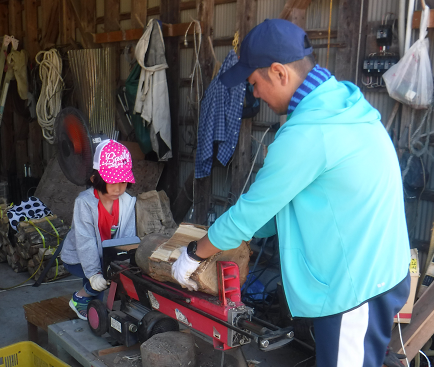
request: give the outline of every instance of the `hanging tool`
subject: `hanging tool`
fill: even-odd
[[[125,93],[125,86],[123,89],[124,99],[125,97],[125,104],[119,92],[117,95],[117,96],[122,107],[124,111],[124,113],[131,127],[132,125],[130,114],[129,107]]]
[[[3,38],[2,45],[0,53],[0,85],[1,85],[3,74],[4,67],[7,54],[7,51],[9,44],[13,43],[12,44],[12,49],[17,51],[18,47],[19,41],[12,36],[4,35]]]

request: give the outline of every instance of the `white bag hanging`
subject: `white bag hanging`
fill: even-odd
[[[428,52],[429,48],[429,42],[427,37],[427,27],[430,14],[429,6],[425,6],[422,15],[419,38],[404,55],[397,64],[393,65],[383,76],[389,95],[396,100],[417,109],[425,109],[429,107],[432,101],[433,89],[433,81],[431,65]]]

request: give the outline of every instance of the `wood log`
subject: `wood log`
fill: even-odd
[[[164,281],[176,282],[171,275],[171,267],[173,263],[180,255],[180,248],[188,245],[189,242],[200,239],[207,234],[207,227],[192,224],[182,223],[171,238],[160,234],[152,234],[144,237],[141,242],[135,254],[135,261],[142,271],[158,281]],[[218,287],[216,265],[216,261],[233,261],[238,264],[240,273],[240,285],[243,285],[246,280],[249,270],[250,248],[248,243],[243,241],[238,248],[219,252],[200,264],[199,268],[193,274],[191,278],[197,283],[200,291],[217,296],[218,294]]]

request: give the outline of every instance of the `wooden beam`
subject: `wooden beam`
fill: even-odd
[[[13,105],[12,98],[8,94],[6,101],[1,126],[0,140],[1,162],[1,176],[6,177],[10,174],[16,172],[16,152],[14,148],[14,133],[13,110]]]
[[[140,39],[143,34],[143,28],[138,28],[136,29],[131,29],[123,31],[116,31],[104,33],[99,33],[93,34],[93,39],[95,43],[111,43],[115,42],[136,40]],[[163,23],[162,31],[164,37],[176,37],[183,36],[190,24],[190,23],[169,24]],[[191,26],[187,34],[193,34],[195,29]]]
[[[412,28],[413,29],[419,29],[422,15],[422,12],[420,11],[415,11],[413,15]],[[430,17],[428,23],[428,28],[434,28],[434,9],[431,9],[430,12]]]
[[[32,177],[41,178],[43,173],[44,168],[42,162],[42,131],[37,121],[38,120],[33,120],[29,125],[28,153],[29,157],[29,161],[31,168]]]
[[[26,14],[26,37],[25,48],[29,55],[31,63],[34,63],[34,59],[36,55],[40,49],[37,37],[38,37],[38,13],[37,11],[36,0],[24,0],[24,7]]]
[[[17,39],[19,40],[22,49],[23,37],[24,33],[23,31],[22,12],[22,8],[21,1],[17,0],[9,0],[9,35],[13,35]]]
[[[75,20],[75,24],[76,24],[79,30],[81,37],[81,41],[83,48],[89,49],[90,48],[94,48],[98,47],[94,44],[92,33],[86,31],[85,26],[84,26],[81,18],[80,11],[78,8],[78,5],[75,0],[68,0],[69,9],[70,11],[73,15]],[[87,23],[87,27],[89,27],[89,23]]]
[[[47,49],[52,47],[55,45],[59,35],[59,20],[60,22],[59,14],[59,10],[60,6],[58,0],[41,0],[41,4],[42,12],[41,10],[42,18],[42,38],[40,43],[41,49]]]
[[[9,12],[8,5],[7,3],[3,3],[1,4],[0,5],[0,36],[2,36],[6,34],[9,34]]]
[[[69,3],[69,0],[60,0],[60,44],[69,44],[75,40],[75,25],[74,16]]]
[[[120,27],[120,2],[117,0],[104,0],[104,28],[105,32],[119,31]]]
[[[250,159],[252,151],[251,134],[252,136],[252,118],[247,119],[243,119],[240,128],[238,136],[238,142],[232,158],[231,169],[232,173],[231,178],[231,191],[237,200],[242,193],[242,190],[249,174],[251,164]],[[236,29],[239,30],[239,38],[241,42],[252,28],[256,25],[257,1],[241,0],[237,0]],[[245,187],[247,192],[249,185]]]
[[[172,158],[167,162],[160,181],[159,186],[164,189],[170,200],[172,208],[178,193],[179,177],[179,97],[180,65],[179,63],[180,57],[178,37],[167,37],[165,40],[165,48],[166,61],[169,67],[166,71],[168,89],[170,105],[171,125]],[[180,23],[180,0],[161,0],[160,5],[161,12],[160,19],[163,23],[170,24],[175,24]]]
[[[202,39],[205,40],[202,44],[199,57],[200,65],[202,70],[203,86],[203,90],[206,90],[211,82],[213,69],[214,59],[208,37],[212,36],[212,32],[214,16],[214,0],[196,0],[197,19],[204,23],[202,27],[203,35]],[[207,214],[210,207],[212,188],[212,175],[204,178],[194,180],[194,215],[195,223],[200,224],[207,224]]]
[[[96,32],[96,1],[82,0],[80,0],[80,13],[81,23],[83,28],[85,32],[94,33]]]
[[[135,28],[142,28],[146,27],[147,23],[147,9],[148,1],[146,0],[131,0],[131,19],[132,27]]]
[[[306,27],[306,21],[305,17],[306,11],[312,0],[287,0],[287,1],[279,17],[282,19],[286,19],[299,26],[300,28],[305,29]]]
[[[364,49],[364,43],[359,45],[359,36],[360,22],[366,25],[367,14],[369,2],[361,0],[356,0],[352,1],[342,1],[339,3],[338,20],[338,31],[337,44],[345,44],[349,47],[343,48],[338,48],[336,52],[336,64],[335,75],[338,80],[346,80],[357,83],[356,78],[357,70],[361,70],[363,59],[359,54],[359,60],[357,60],[358,48],[362,50]],[[361,43],[366,37],[360,37]],[[361,11],[363,12],[363,16],[361,20]],[[361,8],[363,3],[363,10]],[[362,75],[358,73],[359,77]]]
[[[402,332],[402,338],[407,358],[410,361],[417,355],[419,351],[432,336],[434,328],[434,283],[432,283],[417,301],[414,305],[411,321],[411,323],[405,325],[401,324]],[[392,332],[392,336],[389,345],[397,353],[403,353],[398,327],[395,327]]]

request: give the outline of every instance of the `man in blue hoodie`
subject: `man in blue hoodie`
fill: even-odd
[[[380,120],[380,114],[366,100],[359,89],[352,83],[338,81],[325,69],[314,63],[312,48],[304,31],[287,20],[274,19],[265,21],[254,28],[242,42],[239,62],[221,76],[221,82],[229,88],[247,80],[253,85],[255,97],[263,99],[276,114],[287,115],[287,122],[278,130],[264,162],[248,192],[210,227],[207,236],[189,245],[172,267],[172,275],[181,285],[194,290],[197,284],[189,278],[201,261],[219,251],[234,248],[253,237],[268,237],[277,233],[279,238],[282,278],[287,300],[292,316],[312,318],[315,332],[317,367],[381,367],[391,335],[394,316],[406,302],[409,292],[410,279],[408,271],[410,256],[400,170],[394,147]]]

